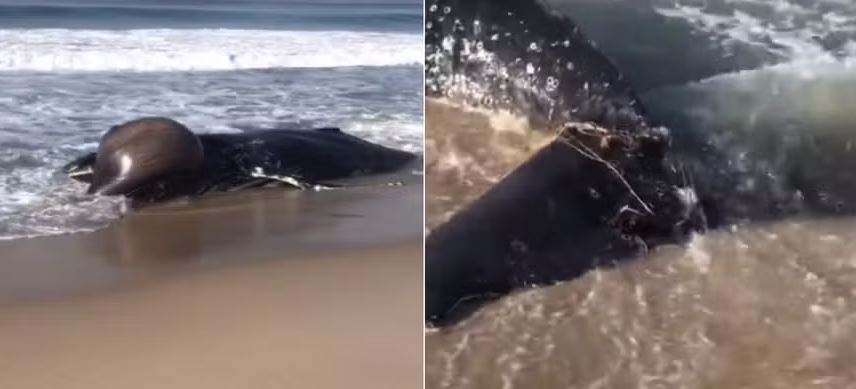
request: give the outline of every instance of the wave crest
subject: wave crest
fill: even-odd
[[[187,30],[164,29],[110,30],[33,29],[29,30],[0,30],[0,71],[71,72],[115,71],[138,72],[177,71],[207,71],[276,68],[310,68],[368,66],[387,66],[421,64],[423,60],[422,37],[418,34],[336,31],[288,31],[209,29]]]

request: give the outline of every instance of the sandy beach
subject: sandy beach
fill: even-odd
[[[155,207],[127,216],[107,229],[92,233],[0,242],[0,388],[280,388],[289,387],[312,388],[416,388],[422,386],[422,185],[412,182],[400,187],[372,186],[316,192],[267,190],[211,196],[196,202]]]

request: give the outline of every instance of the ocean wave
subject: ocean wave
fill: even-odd
[[[418,32],[422,20],[420,4],[415,2],[352,2],[284,1],[248,0],[239,2],[231,1],[139,1],[87,0],[56,2],[23,2],[28,4],[5,4],[0,1],[0,26],[8,28],[134,29],[141,28],[225,28],[309,30],[330,30],[332,25],[337,29],[353,31]]]
[[[727,0],[715,6],[688,0],[678,0],[654,8],[658,13],[666,17],[684,21],[698,31],[709,36],[727,49],[737,45],[746,45],[759,48],[783,61],[833,61],[843,59],[856,58],[856,4],[848,1],[824,0]]]
[[[0,30],[0,72],[111,72],[217,71],[247,69],[417,65],[423,62],[422,36],[418,34],[338,31],[290,31],[211,29],[182,30],[172,29],[104,30],[31,29],[27,30]]]

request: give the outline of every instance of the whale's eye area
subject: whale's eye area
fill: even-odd
[[[125,195],[165,177],[195,170],[201,166],[203,158],[203,149],[198,137],[182,124],[168,118],[143,118],[113,127],[101,138],[92,172],[92,182],[87,192],[91,194],[108,195]]]

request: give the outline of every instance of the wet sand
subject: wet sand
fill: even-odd
[[[0,388],[284,388],[371,388],[380,387],[417,388],[422,386],[422,186],[414,183],[400,187],[374,186],[317,192],[270,190],[213,196],[197,202],[151,208],[124,218],[109,228],[94,233],[0,242]]]

